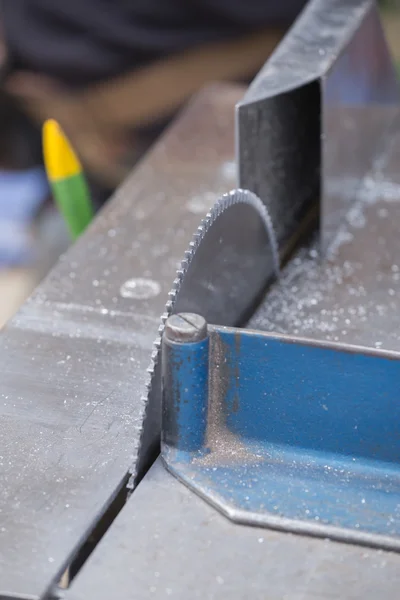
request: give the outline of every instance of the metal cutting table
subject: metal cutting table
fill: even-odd
[[[145,598],[320,599],[398,597],[400,580],[400,493],[398,416],[400,243],[396,225],[400,209],[400,110],[398,88],[379,27],[374,3],[366,0],[332,1],[330,13],[322,0],[312,0],[250,88],[218,83],[199,93],[140,164],[79,241],[68,252],[1,333],[0,350],[3,367],[0,382],[0,599],[131,600]],[[243,210],[243,220],[231,219],[230,231],[223,232],[224,212],[219,207],[200,241],[190,243],[202,218],[221,196],[238,185],[263,201],[251,201],[252,217],[241,197],[225,210]],[[265,220],[256,219],[264,203],[277,236],[268,253]],[[194,320],[207,319],[205,338],[185,338]],[[360,50],[369,39],[382,63],[377,69]],[[311,504],[303,503],[308,484],[315,493]],[[359,82],[340,98],[342,76],[345,84]],[[274,271],[274,247],[280,258],[279,276]],[[70,574],[67,590],[58,585],[66,571]],[[194,256],[181,267],[188,247]],[[181,288],[171,288],[177,270]],[[211,360],[203,353],[207,338]]]

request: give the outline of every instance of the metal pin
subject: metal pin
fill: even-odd
[[[162,441],[164,449],[169,447],[188,452],[194,452],[204,447],[207,421],[208,389],[208,354],[209,342],[206,321],[201,316],[189,313],[170,316],[166,323],[163,337],[162,350],[162,380],[163,414]]]

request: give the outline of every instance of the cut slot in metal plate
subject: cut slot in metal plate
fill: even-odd
[[[237,600],[262,600],[268,599],[302,600],[311,598],[315,600],[374,600],[383,597],[387,600],[397,600],[400,583],[400,555],[303,536],[293,535],[256,527],[240,526],[226,518],[169,474],[158,460],[142,481],[133,495],[65,595],[66,600],[125,600],[174,598],[180,600],[194,599]]]

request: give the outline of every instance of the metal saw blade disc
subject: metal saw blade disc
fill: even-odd
[[[235,190],[221,197],[200,224],[179,271],[170,295],[171,299],[167,309],[167,313],[190,312],[201,314],[210,324],[231,326],[239,325],[254,307],[255,303],[266,286],[277,273],[279,269],[278,251],[272,224],[266,208],[259,198],[249,191]]]
[[[149,463],[146,452],[155,433],[160,428],[161,416],[161,340],[166,320],[171,314],[181,312],[193,312],[202,315],[209,324],[231,326],[240,325],[243,320],[249,317],[257,301],[269,282],[279,273],[278,251],[273,228],[267,209],[257,196],[246,190],[234,190],[220,198],[201,222],[185,255],[172,286],[151,357],[145,394],[142,398],[144,410],[137,461],[132,470],[134,478],[143,471],[143,467]]]

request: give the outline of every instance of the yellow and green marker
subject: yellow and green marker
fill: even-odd
[[[73,240],[79,237],[93,219],[94,212],[88,187],[81,164],[59,124],[54,119],[49,119],[43,125],[43,151],[45,168],[55,201],[64,219],[70,235]]]

